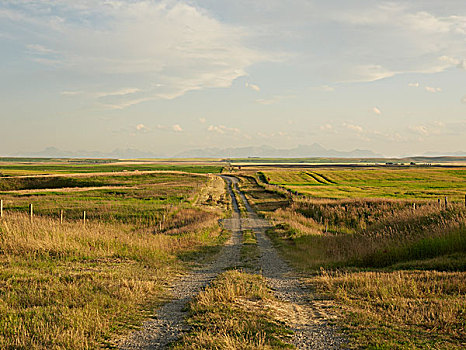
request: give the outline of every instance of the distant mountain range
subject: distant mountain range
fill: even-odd
[[[244,158],[248,157],[277,158],[292,158],[315,157],[351,158],[362,158],[383,157],[379,154],[377,154],[369,150],[363,150],[357,149],[350,151],[339,151],[331,149],[327,149],[316,143],[309,145],[300,145],[294,148],[288,149],[279,149],[269,146],[222,148],[212,148],[196,149],[183,152],[176,154],[175,157],[182,158]]]
[[[34,152],[24,152],[8,155],[16,157],[63,158],[101,158],[124,159],[153,158],[246,158],[250,157],[273,158],[309,158],[313,157],[336,158],[383,158],[383,155],[378,154],[368,150],[357,149],[350,151],[339,151],[332,149],[327,149],[317,143],[309,145],[300,145],[296,147],[287,149],[280,149],[265,145],[261,146],[221,148],[206,148],[189,150],[172,155],[157,152],[145,151],[130,148],[122,149],[116,149],[110,152],[90,151],[64,151],[54,147],[48,147],[42,151]],[[431,157],[448,156],[455,157],[466,156],[466,152],[448,152],[444,153],[434,152],[429,152],[422,155],[425,157]],[[411,156],[406,158],[415,158]]]
[[[368,150],[338,151],[331,149],[327,149],[316,143],[309,145],[300,145],[297,147],[289,149],[279,149],[269,146],[234,147],[228,148],[211,148],[195,149],[186,151],[169,156],[164,154],[147,151],[142,151],[135,149],[116,149],[111,152],[87,151],[64,151],[54,147],[50,147],[38,152],[19,153],[11,156],[26,157],[63,158],[115,158],[124,159],[147,158],[236,158],[259,157],[284,158],[307,157],[334,157],[351,158],[382,157],[380,155]]]

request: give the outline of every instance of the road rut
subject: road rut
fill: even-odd
[[[133,333],[126,339],[121,342],[118,347],[123,350],[136,349],[163,349],[180,337],[183,331],[187,331],[189,328],[186,322],[187,313],[185,309],[188,302],[197,294],[219,274],[228,268],[233,268],[239,265],[240,257],[241,233],[241,226],[240,211],[231,187],[232,183],[230,179],[225,179],[228,186],[228,191],[232,199],[232,218],[223,220],[224,227],[232,232],[231,236],[217,256],[214,261],[200,268],[195,269],[178,280],[171,288],[172,301],[165,304],[157,311],[156,317],[145,322],[141,330]]]
[[[318,301],[312,299],[312,294],[302,283],[290,267],[280,256],[265,233],[266,229],[271,227],[269,222],[258,217],[244,194],[239,187],[237,178],[230,177],[247,211],[247,219],[242,219],[242,229],[250,229],[255,232],[260,253],[260,268],[269,286],[274,292],[278,300],[282,302],[279,306],[275,306],[277,315],[294,331],[292,342],[298,349],[341,349],[345,343],[345,339],[338,335],[337,329],[331,325],[334,316],[327,312],[324,305],[320,305]]]

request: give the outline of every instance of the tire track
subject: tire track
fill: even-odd
[[[224,227],[232,232],[231,236],[217,256],[214,261],[200,268],[195,269],[189,273],[177,280],[170,290],[173,300],[163,305],[157,312],[156,317],[147,321],[143,324],[142,329],[133,333],[126,339],[122,341],[118,344],[118,348],[123,350],[136,349],[163,349],[167,347],[181,336],[182,332],[189,330],[186,320],[187,315],[186,306],[189,301],[222,272],[228,268],[238,266],[240,259],[241,231],[241,223],[240,212],[236,198],[233,193],[232,188],[232,181],[228,178],[221,176],[226,181],[229,194],[232,199],[232,207],[233,211],[232,218],[223,220]]]
[[[324,306],[313,300],[311,292],[303,285],[290,267],[280,256],[264,232],[271,226],[266,220],[259,218],[251,206],[243,192],[239,189],[238,179],[232,178],[235,188],[238,192],[248,214],[248,218],[243,220],[244,229],[252,229],[255,233],[261,254],[260,263],[261,270],[269,285],[275,293],[278,300],[283,302],[274,308],[276,312],[294,332],[292,342],[298,349],[341,349],[345,343],[345,339],[338,335],[336,328],[329,324],[335,318],[326,311]]]

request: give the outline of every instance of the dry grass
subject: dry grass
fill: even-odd
[[[340,324],[347,331],[352,348],[367,349],[458,349],[466,347],[465,325],[466,309],[465,291],[466,265],[466,211],[463,205],[449,205],[448,209],[425,201],[417,201],[414,210],[413,201],[375,198],[371,199],[320,199],[292,196],[293,202],[276,210],[269,210],[273,205],[264,206],[262,202],[270,202],[274,191],[267,192],[250,182],[244,187],[257,208],[263,208],[263,213],[276,224],[269,234],[287,259],[305,275],[312,276],[308,280],[318,295],[325,295],[333,300],[336,309],[341,311]],[[274,193],[276,203],[283,203],[281,193]]]
[[[452,254],[466,250],[466,210],[458,205],[451,205],[447,211],[429,203],[418,204],[415,211],[411,202],[392,200],[322,200],[302,199],[294,201],[290,207],[266,214],[276,223],[275,229],[271,231],[271,236],[285,248],[285,254],[302,269],[318,269],[321,265],[338,267],[347,266],[374,267],[383,267],[406,261],[433,258],[444,255]],[[455,267],[460,268],[461,264]]]
[[[466,321],[466,286],[464,282],[466,273],[460,272],[413,271],[381,272],[360,272],[352,273],[330,272],[323,270],[319,276],[313,279],[312,284],[317,287],[319,292],[332,296],[341,308],[352,316],[341,322],[349,330],[353,338],[353,348],[394,349],[458,349],[463,348],[466,343],[464,328]]]
[[[79,349],[96,348],[107,342],[112,343],[116,335],[125,333],[133,325],[139,324],[167,294],[166,285],[173,274],[185,267],[180,258],[203,247],[218,245],[221,238],[221,232],[214,219],[201,220],[187,232],[182,234],[151,234],[141,231],[134,231],[132,225],[91,222],[84,226],[78,222],[69,222],[59,225],[55,219],[36,217],[32,223],[26,215],[10,213],[7,218],[0,222],[0,263],[2,267],[0,274],[0,348],[49,349]]]
[[[210,286],[193,300],[190,305],[191,316],[189,321],[193,327],[192,331],[184,336],[182,340],[174,347],[177,349],[265,349],[292,348],[284,342],[290,333],[281,322],[276,320],[269,305],[274,302],[274,298],[268,289],[263,276],[248,274],[233,270],[224,273]]]

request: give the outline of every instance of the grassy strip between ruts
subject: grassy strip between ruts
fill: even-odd
[[[258,267],[258,261],[260,253],[257,244],[257,240],[255,234],[252,230],[243,230],[241,252],[240,250],[242,264],[240,265],[244,268],[251,271],[257,271]]]
[[[285,342],[290,337],[290,332],[281,321],[276,320],[270,306],[275,301],[271,292],[267,287],[265,279],[260,275],[246,273],[235,270],[231,270],[222,274],[208,287],[191,302],[189,307],[191,315],[188,321],[193,328],[173,348],[177,350],[186,349],[268,349],[293,348]]]

